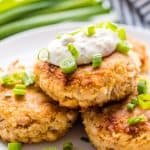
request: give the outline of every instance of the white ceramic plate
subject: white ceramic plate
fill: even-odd
[[[0,42],[0,66],[4,68],[5,67],[11,62],[16,59],[19,58],[23,64],[28,65],[30,65],[34,63],[35,57],[36,54],[39,49],[42,48],[46,47],[50,40],[54,38],[56,34],[61,32],[68,31],[83,25],[83,23],[64,23],[66,24],[62,24],[50,26],[39,28],[25,32],[16,35],[1,41]],[[81,141],[80,138],[81,136],[85,135],[83,127],[78,122],[65,137],[58,141],[54,143],[43,143],[37,144],[25,145],[23,146],[23,150],[43,150],[45,147],[54,145],[57,146],[58,150],[62,150],[62,144],[66,141],[72,141],[76,148],[76,150],[94,150],[94,148],[88,143]],[[146,30],[137,29],[132,27],[125,26],[127,30],[128,33],[143,41],[148,44],[150,43],[150,31]],[[0,150],[7,150],[7,145],[1,142],[0,143]],[[147,48],[150,48],[150,45],[147,45]]]

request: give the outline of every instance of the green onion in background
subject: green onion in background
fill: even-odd
[[[53,7],[41,10],[34,13],[31,13],[29,17],[29,12],[35,9],[31,8],[31,4],[30,6],[30,10],[26,5],[26,9],[22,10],[22,11],[18,16],[18,13],[21,9],[15,14],[16,16],[12,16],[7,12],[3,12],[6,14],[2,14],[2,12],[0,15],[7,16],[9,17],[3,17],[7,20],[1,21],[0,20],[1,23],[5,22],[10,21],[11,18],[9,18],[10,16],[15,19],[19,17],[19,20],[13,20],[8,24],[4,24],[0,26],[0,39],[2,39],[13,34],[26,30],[33,28],[51,24],[53,24],[65,21],[77,21],[90,19],[92,17],[96,15],[104,14],[105,13],[109,13],[111,9],[104,4],[103,3],[99,4],[94,0],[82,0],[78,1],[70,0],[63,1],[65,0],[56,0],[52,5],[54,6]],[[17,6],[20,7],[24,5],[22,5]],[[67,5],[64,3],[68,3]],[[52,1],[52,0],[48,0],[50,1]],[[17,7],[14,8],[17,9]],[[27,16],[25,14],[26,12]],[[32,5],[33,7],[33,2]],[[21,14],[22,12],[22,16]]]
[[[39,1],[41,0],[4,0],[0,2],[0,13],[1,13],[5,11],[7,11],[18,6],[22,6],[26,4],[28,4]]]
[[[22,18],[23,17],[28,14],[32,15],[30,14],[36,11],[36,10],[43,9],[48,7],[53,6],[53,3],[46,0],[47,1],[39,1],[35,3],[36,2],[29,4],[27,4],[22,6],[16,7],[12,9],[11,9],[8,11],[6,11],[2,13],[0,13],[0,25],[5,24],[16,19]]]

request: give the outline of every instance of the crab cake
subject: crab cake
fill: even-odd
[[[116,52],[109,56],[105,58],[102,63],[101,67],[97,68],[98,69],[93,69],[91,65],[79,66],[77,70],[73,73],[69,75],[64,74],[60,68],[54,65],[47,62],[39,61],[35,63],[34,72],[36,76],[36,83],[40,86],[42,90],[56,101],[58,101],[61,106],[65,106],[70,108],[85,107],[93,106],[98,105],[100,106],[107,102],[112,101],[117,101],[121,99],[130,94],[133,90],[135,85],[135,80],[138,73],[139,75],[141,63],[139,58],[135,52],[131,51],[126,55]]]
[[[51,41],[47,49],[42,51],[38,55],[39,61],[36,62],[34,69],[35,74],[37,83],[45,93],[51,97],[61,105],[70,108],[75,108],[79,107],[83,108],[87,108],[91,106],[101,106],[105,103],[112,101],[117,101],[122,99],[131,94],[134,88],[136,80],[137,75],[142,71],[147,70],[147,57],[146,50],[144,46],[141,42],[137,41],[130,37],[127,37],[125,29],[119,27],[113,23],[109,22],[103,22],[96,25],[90,25],[84,28],[70,33],[65,34],[55,40]]]
[[[15,96],[12,91],[12,87],[11,86],[7,86],[0,84],[0,138],[4,141],[10,142],[12,141],[16,141],[24,143],[35,143],[43,141],[54,141],[65,135],[66,133],[75,121],[77,117],[77,112],[75,111],[69,110],[65,108],[62,108],[52,102],[50,98],[43,93],[40,88],[35,85],[31,85],[26,88],[26,92],[24,96]],[[13,70],[14,73],[14,71],[11,66],[12,71]]]
[[[90,140],[96,148],[98,150],[149,150],[150,148],[150,109],[145,110],[140,107],[141,106],[136,106],[132,111],[127,109],[132,102],[133,105],[133,100],[137,95],[138,94],[134,94],[123,101],[122,101],[115,104],[111,104],[103,108],[99,108],[84,110],[82,113],[83,123],[85,127],[85,129]],[[149,97],[150,99],[150,95],[149,93]]]

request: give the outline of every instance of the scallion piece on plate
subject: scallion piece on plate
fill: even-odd
[[[32,73],[28,73],[24,72],[24,74],[22,78],[23,82],[25,85],[26,86],[28,86],[34,84],[35,80],[34,79],[34,75]]]
[[[121,40],[126,40],[126,33],[125,28],[122,28],[122,27],[118,29],[118,35]]]
[[[63,150],[73,150],[73,146],[72,142],[65,142],[63,145]]]
[[[22,144],[20,143],[14,142],[12,143],[8,143],[8,150],[21,150],[22,148]]]
[[[102,58],[101,54],[97,54],[93,56],[92,61],[92,67],[95,68],[100,67],[102,63]]]
[[[74,58],[78,58],[79,57],[79,53],[75,46],[71,43],[70,43],[67,45],[68,49],[71,53]]]
[[[40,50],[38,54],[38,60],[44,61],[48,61],[50,58],[50,54],[48,50],[49,49],[44,48]]]
[[[139,106],[143,109],[150,109],[150,94],[142,94],[138,96]]]
[[[91,36],[95,34],[96,30],[96,27],[93,25],[89,25],[86,30],[88,30],[86,32],[87,36]]]
[[[63,60],[60,62],[60,67],[65,74],[69,74],[74,72],[77,68],[77,66],[76,62],[74,58],[67,58]]]
[[[43,149],[44,150],[57,150],[57,148],[55,147],[50,147]]]
[[[116,48],[118,52],[125,54],[127,54],[131,48],[131,46],[125,41],[121,41],[117,44],[117,48]]]
[[[131,118],[128,119],[128,124],[130,125],[134,125],[138,123],[147,121],[147,119],[144,115],[140,115],[142,116],[139,116]]]
[[[146,80],[142,79],[140,79],[137,86],[138,92],[140,94],[146,94],[148,91],[148,85]]]

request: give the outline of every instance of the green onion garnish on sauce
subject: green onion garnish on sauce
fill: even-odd
[[[63,150],[73,150],[73,146],[72,142],[65,142],[63,145]]]
[[[95,34],[96,30],[96,27],[93,25],[89,25],[86,30],[88,30],[86,32],[87,36],[91,36]]]
[[[140,79],[138,83],[137,90],[138,88],[138,93],[141,94],[146,94],[148,91],[148,84],[146,80]]]
[[[60,62],[60,67],[65,74],[69,74],[74,72],[77,68],[77,66],[76,62],[74,58],[67,58],[63,60]]]
[[[128,124],[130,125],[134,125],[138,123],[147,121],[147,119],[144,115],[140,115],[142,116],[139,116],[131,118],[128,119]]]
[[[40,50],[38,54],[38,60],[44,61],[48,61],[50,57],[50,53],[49,53],[48,49],[44,48]]]
[[[126,40],[126,33],[125,29],[121,27],[121,28],[118,29],[118,35],[121,40]]]
[[[118,52],[125,54],[127,54],[131,48],[131,46],[125,41],[121,41],[117,44],[117,48],[116,48]]]
[[[20,143],[14,142],[12,143],[8,143],[8,150],[21,150],[22,148],[22,144]]]
[[[79,57],[79,53],[75,46],[71,43],[70,43],[67,45],[68,49],[71,53],[74,58],[78,58]]]
[[[97,54],[93,56],[92,60],[92,64],[93,68],[96,68],[101,66],[102,62],[102,58],[101,54]]]
[[[98,28],[104,28],[109,29],[115,32],[117,31],[118,27],[116,24],[109,21],[105,21],[107,22],[101,22],[98,24],[97,25]]]

